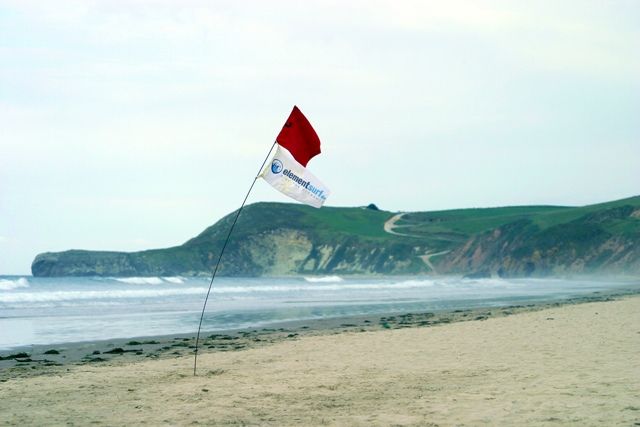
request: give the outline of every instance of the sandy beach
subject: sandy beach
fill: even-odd
[[[483,319],[418,327],[341,332],[299,336],[252,348],[200,354],[198,377],[192,377],[192,358],[188,354],[134,361],[57,366],[39,375],[7,377],[0,385],[0,425],[193,425],[526,425],[640,425],[640,297],[634,296],[612,301],[568,305]]]

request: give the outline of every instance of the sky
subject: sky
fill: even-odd
[[[39,252],[81,249],[133,251],[181,244],[239,206],[260,165],[294,104],[300,107],[321,137],[323,153],[311,160],[307,168],[332,190],[328,206],[358,206],[373,203],[390,212],[536,204],[581,205],[640,195],[640,1],[375,1],[60,1],[0,0],[0,274],[29,274],[32,260]],[[248,201],[290,201],[260,180]]]

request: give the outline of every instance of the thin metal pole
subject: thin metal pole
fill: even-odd
[[[195,344],[194,363],[194,369],[193,373],[196,377],[198,347],[199,339],[204,315],[207,303],[217,271],[225,249],[230,239],[231,234],[236,224],[244,206],[262,170],[275,146],[277,142],[275,140],[258,171],[258,173],[254,179],[240,207],[237,212],[221,250],[216,264],[213,270],[209,286],[203,306],[201,315]]]

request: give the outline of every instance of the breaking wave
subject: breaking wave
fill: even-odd
[[[11,290],[19,288],[24,288],[29,287],[29,283],[27,279],[23,278],[20,278],[16,280],[10,280],[0,279],[0,290],[5,291]]]
[[[114,278],[114,280],[122,283],[140,285],[160,285],[166,283],[179,284],[183,284],[184,282],[183,278],[179,277],[129,277],[125,278]]]
[[[162,279],[168,282],[175,284],[182,284],[184,283],[184,279],[181,277],[177,276],[175,277],[163,277]]]
[[[341,281],[345,280],[338,276],[334,275],[333,276],[313,277],[307,277],[303,278],[308,282],[315,283],[328,283],[343,282]]]
[[[147,298],[186,295],[204,294],[207,290],[203,288],[193,287],[194,288],[172,289],[144,290],[118,290],[96,291],[63,291],[41,292],[28,292],[5,294],[0,294],[0,303],[48,302],[76,300],[94,300],[117,299],[140,298]]]
[[[400,282],[378,283],[349,283],[331,282],[316,286],[312,286],[305,284],[289,284],[261,286],[228,286],[213,288],[212,293],[238,293],[261,292],[294,292],[298,291],[317,292],[330,291],[353,290],[383,290],[406,289],[431,287],[438,284],[436,282],[428,280],[410,281]]]
[[[346,281],[336,275],[316,278],[305,278],[306,282],[310,279],[317,279],[315,284],[301,282],[292,283],[255,284],[249,283],[229,285],[221,284],[213,287],[212,293],[232,299],[241,298],[294,298],[301,295],[322,295],[326,293],[334,294],[344,292],[348,295],[364,292],[371,296],[375,294],[424,290],[433,295],[486,291],[488,287],[494,292],[505,291],[527,285],[499,279],[467,280],[435,280],[427,279],[396,281],[372,281],[356,282]],[[165,283],[168,287],[159,287],[131,289],[108,289],[58,290],[7,292],[0,293],[0,304],[25,303],[40,303],[70,301],[105,301],[117,299],[136,299],[176,297],[190,295],[200,295],[206,293],[206,286],[174,287],[169,284],[188,283],[186,279],[178,277],[133,277],[113,279],[121,283],[140,285],[156,285]],[[0,290],[6,290],[29,287],[29,283],[25,278],[14,280],[0,279]]]

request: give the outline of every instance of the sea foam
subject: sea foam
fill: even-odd
[[[326,281],[329,283],[320,282],[315,286],[307,284],[288,284],[261,286],[224,286],[214,287],[212,292],[221,294],[228,293],[272,292],[290,292],[307,291],[314,292],[350,290],[383,290],[404,289],[423,288],[432,287],[439,283],[429,280],[410,280],[401,282],[373,283],[351,283],[345,282],[342,280],[334,282]]]
[[[0,294],[0,303],[50,302],[80,300],[130,299],[133,298],[148,298],[172,296],[204,294],[207,289],[194,287],[192,288],[145,290],[112,290],[90,291],[61,291],[39,292],[24,292],[18,293]]]
[[[126,278],[115,278],[116,281],[123,283],[141,285],[158,285],[164,283],[162,279],[158,277],[128,277]]]
[[[343,282],[341,281],[345,280],[338,276],[334,275],[333,276],[313,277],[307,277],[303,278],[308,282],[315,283],[328,283]]]
[[[23,278],[20,278],[16,280],[10,280],[0,279],[0,290],[3,291],[7,291],[19,288],[24,288],[29,287],[29,283],[27,279]]]
[[[170,283],[177,284],[182,284],[184,283],[184,279],[181,277],[177,276],[175,277],[163,277],[162,279]]]

